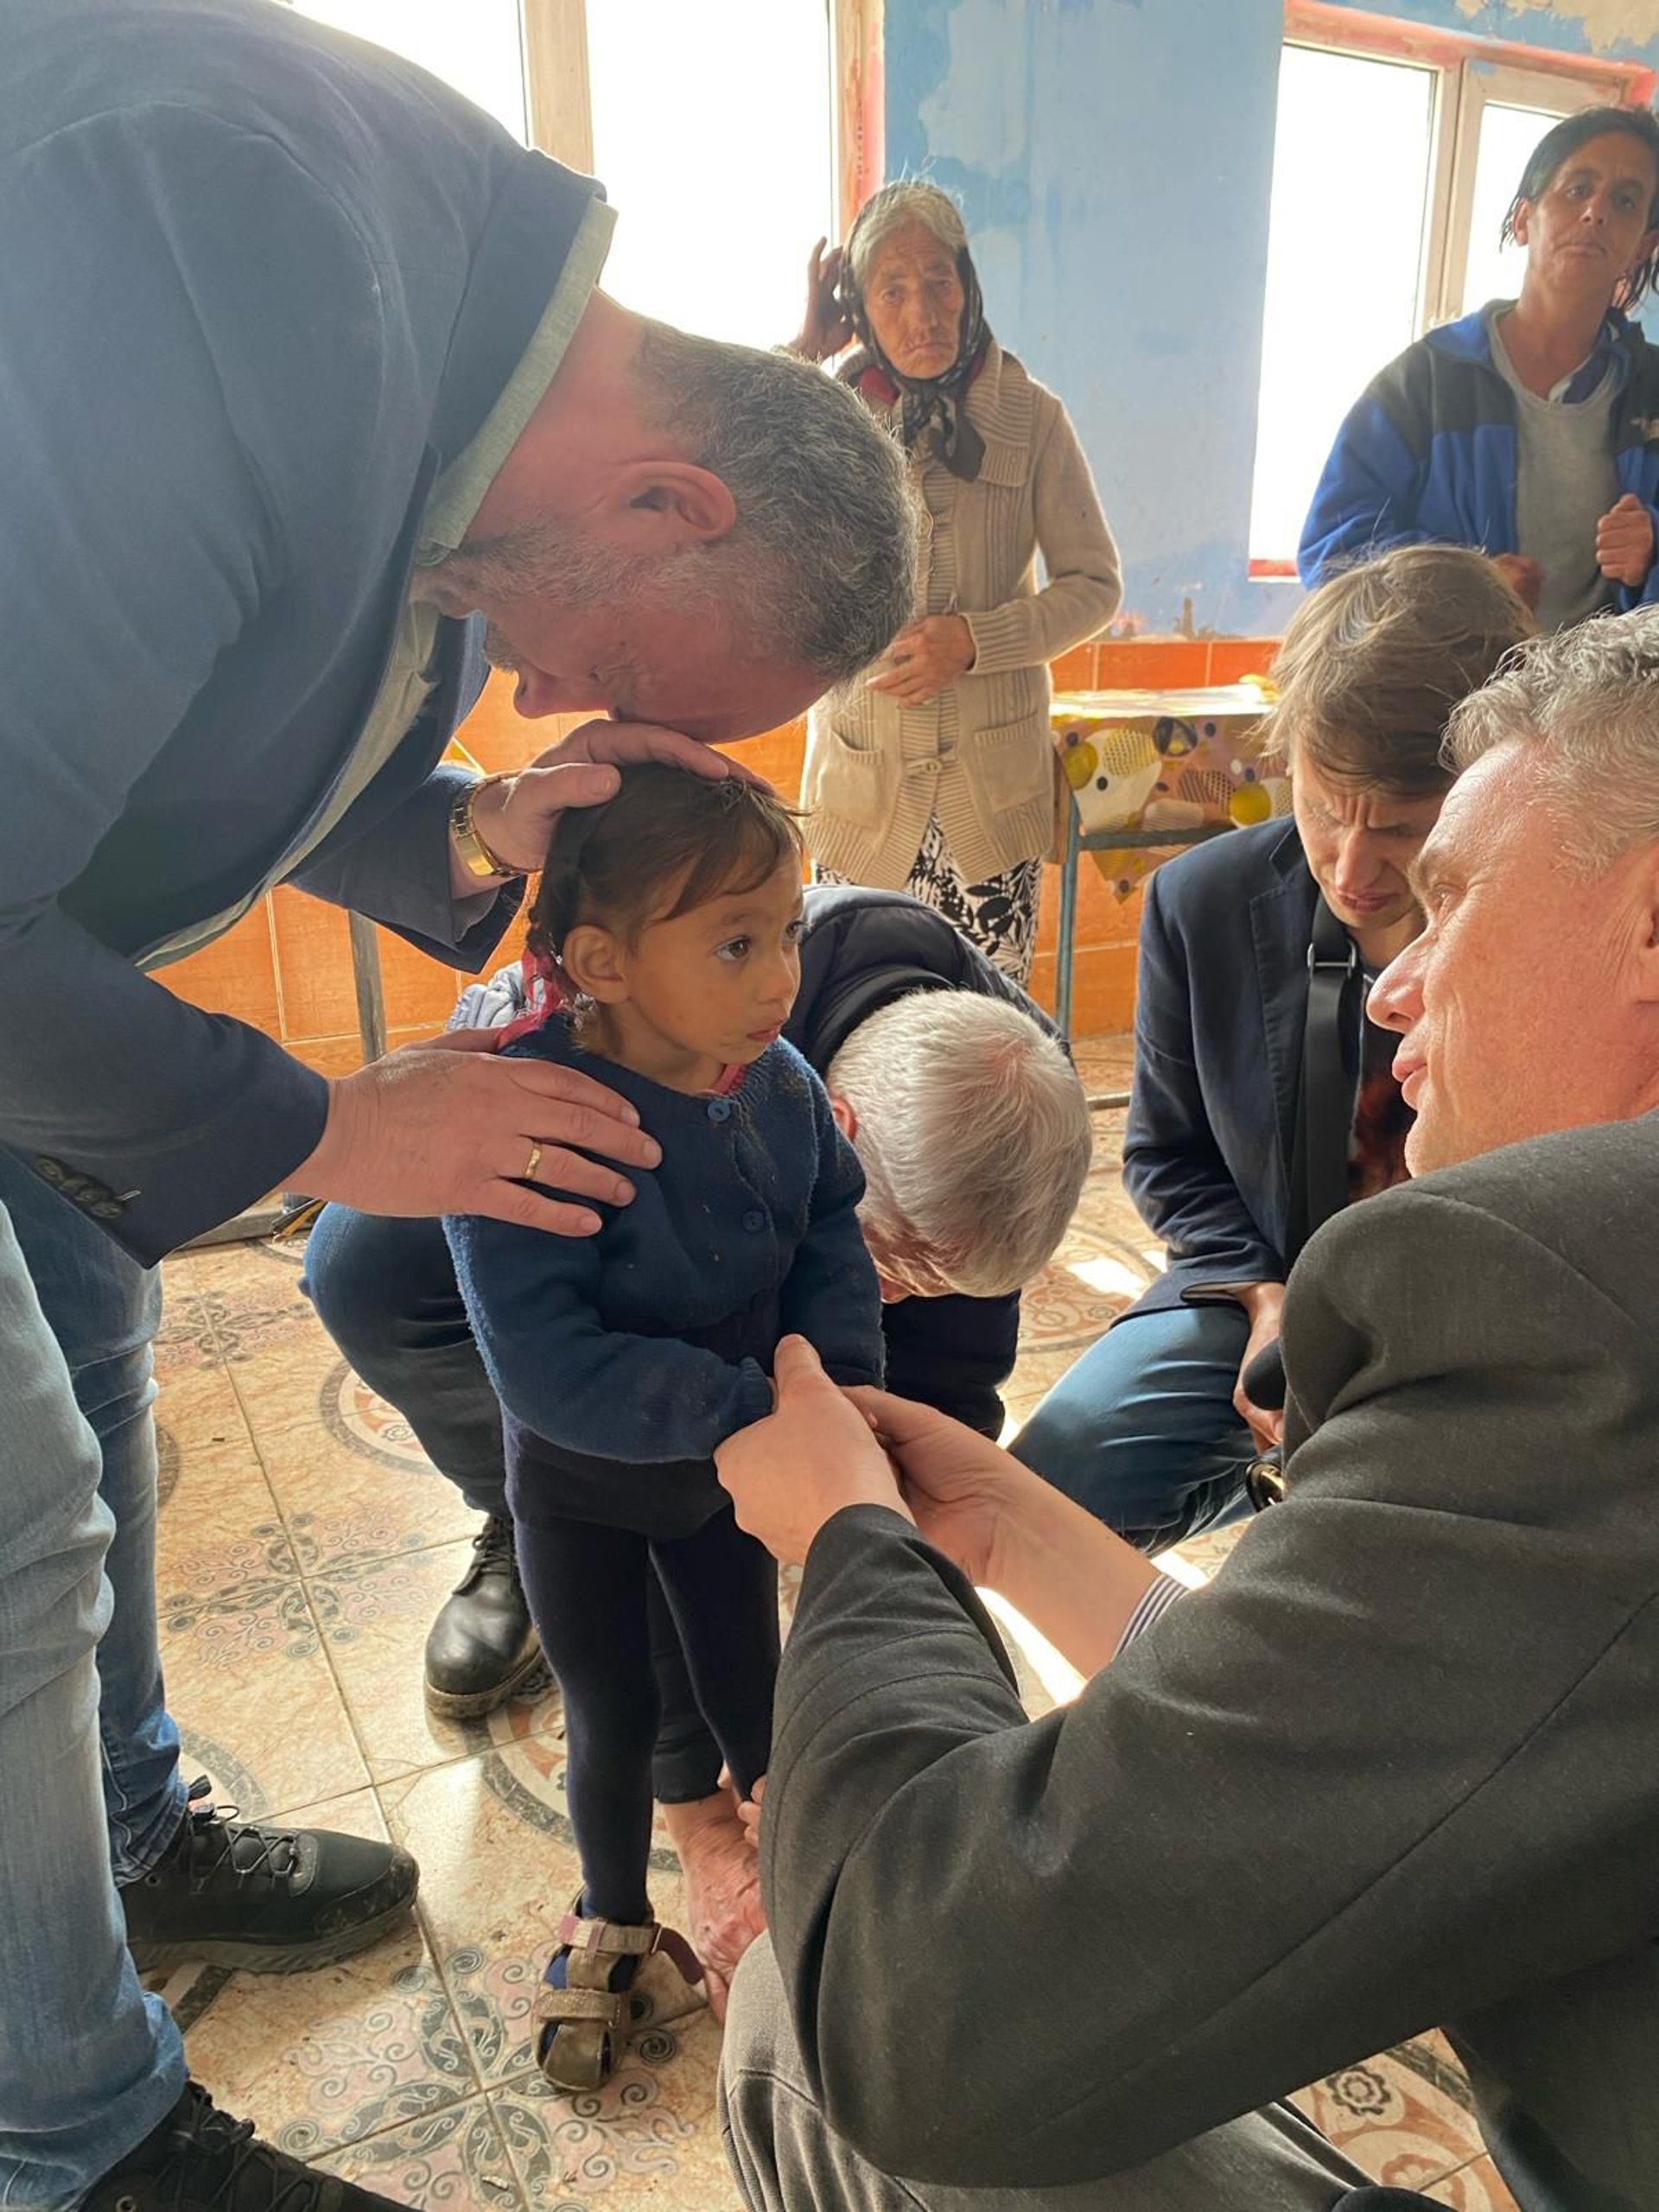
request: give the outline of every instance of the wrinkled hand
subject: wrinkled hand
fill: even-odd
[[[873,1389],[847,1390],[845,1396],[869,1423],[874,1435],[898,1471],[903,1499],[921,1534],[957,1563],[975,1584],[995,1586],[993,1566],[1008,1502],[1021,1487],[1040,1480],[989,1440],[937,1410]]]
[[[1634,493],[1625,493],[1599,521],[1595,549],[1602,575],[1633,588],[1639,588],[1645,582],[1655,556],[1655,531],[1652,511]]]
[[[289,1178],[295,1187],[369,1211],[397,1216],[473,1212],[573,1236],[594,1234],[601,1224],[596,1213],[522,1186],[533,1144],[543,1147],[536,1180],[586,1197],[622,1205],[632,1197],[632,1185],[587,1152],[635,1167],[654,1167],[662,1155],[628,1103],[581,1073],[535,1059],[497,1056],[495,1033],[469,1029],[403,1048],[331,1084],[328,1116],[321,1142]]]
[[[876,1503],[910,1517],[884,1450],[850,1399],[829,1379],[810,1343],[792,1335],[780,1342],[774,1360],[775,1412],[731,1436],[714,1453],[718,1477],[734,1500],[737,1522],[782,1561],[803,1562],[821,1526],[846,1505]]]
[[[904,705],[923,704],[971,668],[976,651],[970,626],[962,615],[930,615],[898,633],[885,656],[888,672],[867,678],[868,689],[891,693]]]
[[[788,349],[815,363],[830,358],[849,346],[854,334],[851,321],[841,305],[836,288],[845,263],[843,249],[828,246],[827,238],[820,237],[810,251],[807,269],[807,296],[801,330]]]
[[[684,1915],[687,1935],[703,1967],[705,1995],[716,2020],[724,2021],[730,1981],[744,1953],[766,1927],[754,1842],[724,1772],[717,1797],[690,1804],[664,1806],[664,1818],[682,1865],[684,1881]]]
[[[1527,607],[1535,613],[1545,579],[1541,564],[1531,556],[1506,553],[1492,556],[1494,563]]]
[[[491,851],[504,861],[531,873],[542,868],[557,815],[569,807],[601,804],[619,790],[621,767],[645,761],[664,762],[717,780],[734,776],[753,783],[765,782],[754,772],[697,741],[660,726],[596,719],[585,723],[541,753],[516,775],[481,791],[474,805],[474,823]]]
[[[1255,1357],[1280,1338],[1285,1290],[1281,1284],[1256,1285],[1254,1303],[1250,1306],[1251,1326],[1241,1361],[1232,1401],[1236,1410],[1249,1427],[1259,1449],[1264,1451],[1283,1443],[1284,1411],[1256,1406],[1245,1391],[1243,1376]]]
[[[758,1853],[763,1804],[767,1778],[763,1776],[757,1780],[751,1798],[738,1802],[738,1815],[751,1848]]]

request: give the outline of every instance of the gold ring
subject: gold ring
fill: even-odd
[[[532,1141],[527,1165],[521,1179],[532,1180],[536,1178],[542,1159],[543,1147],[540,1141]]]

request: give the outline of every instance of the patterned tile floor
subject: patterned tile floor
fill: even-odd
[[[718,2032],[703,2006],[660,1961],[650,1962],[629,2062],[601,2094],[564,2098],[546,2088],[531,2064],[529,2021],[536,1977],[577,1877],[564,1816],[558,1700],[543,1688],[480,1724],[434,1722],[420,1696],[421,1649],[432,1615],[466,1560],[474,1521],[385,1408],[339,1361],[298,1290],[302,1253],[292,1246],[242,1245],[186,1255],[168,1264],[168,1320],[159,1350],[162,1452],[160,1586],[168,1683],[190,1762],[250,1815],[287,1815],[406,1842],[423,1866],[418,1919],[404,1931],[340,1967],[284,1980],[185,1967],[160,1984],[184,2021],[194,2069],[231,2110],[250,2113],[283,2145],[404,2200],[472,2212],[614,2212],[645,2202],[685,2212],[736,2204],[712,2120]],[[1467,2212],[1507,2212],[1510,2202],[1481,2150],[1451,2053],[1431,2037],[1314,2085],[1305,2100],[1313,2115],[1366,2171]],[[1098,1157],[1067,1242],[1027,1300],[1020,1360],[1007,1399],[1014,1423],[1149,1278],[1158,1254],[1117,1187],[1121,1111],[1097,1114]],[[1091,1092],[1127,1083],[1127,1039],[1097,1039],[1079,1054]],[[1065,1692],[1066,1670],[1027,1637],[1033,1702]],[[675,1865],[664,1844],[656,1888],[659,1911],[675,1916]],[[1227,1536],[1189,1547],[1191,1566],[1212,1567]]]

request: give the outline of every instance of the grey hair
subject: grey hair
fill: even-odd
[[[634,370],[657,423],[685,436],[702,466],[723,480],[737,506],[737,524],[728,536],[696,549],[678,573],[693,599],[741,610],[744,647],[756,653],[783,652],[804,663],[832,689],[871,664],[912,616],[917,587],[918,524],[901,448],[848,389],[796,357],[703,338],[648,321]]]
[[[914,1237],[958,1292],[978,1296],[999,1296],[1023,1287],[1048,1262],[1068,1226],[1089,1166],[1093,1139],[1084,1085],[1060,1045],[1013,1002],[969,991],[911,992],[861,1022],[832,1059],[824,1076],[828,1089],[847,1098],[858,1117],[855,1145],[868,1188],[864,1207],[890,1236]]]
[[[962,212],[955,199],[938,186],[913,178],[887,184],[872,195],[860,212],[849,238],[848,257],[853,282],[861,294],[866,286],[870,267],[881,244],[896,230],[910,223],[920,223],[955,255],[967,251],[969,243]]]
[[[1448,722],[1445,749],[1448,764],[1459,772],[1499,745],[1516,742],[1541,771],[1547,803],[1559,819],[1562,859],[1582,874],[1596,874],[1639,844],[1659,842],[1659,607],[1647,606],[1620,616],[1600,616],[1569,630],[1530,639],[1509,654],[1495,676],[1459,705]]]

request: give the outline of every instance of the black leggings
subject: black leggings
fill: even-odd
[[[769,1756],[772,1695],[779,1649],[775,1561],[757,1541],[741,1531],[728,1504],[690,1536],[663,1541],[590,1522],[541,1516],[515,1526],[521,1576],[546,1658],[561,1687],[565,1719],[567,1802],[580,1854],[588,1913],[632,1924],[648,1917],[647,1870],[652,1815],[652,1770],[661,1707],[652,1662],[647,1598],[653,1566],[677,1628],[696,1697],[742,1796],[765,1773]]]

